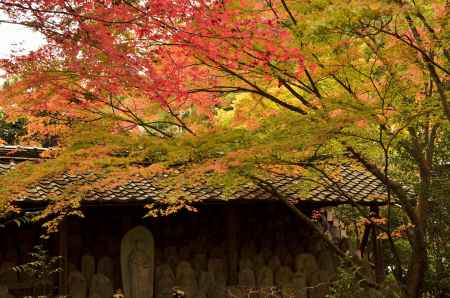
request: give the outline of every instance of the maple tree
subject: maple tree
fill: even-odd
[[[0,1],[0,7],[14,21],[34,28],[46,36],[48,45],[25,57],[16,57],[3,63],[8,72],[19,79],[3,90],[1,104],[12,117],[27,114],[36,131],[60,133],[80,120],[109,119],[116,130],[143,128],[147,133],[170,139],[184,131],[198,137],[183,136],[167,143],[152,142],[154,151],[133,156],[138,160],[147,154],[156,158],[158,171],[173,163],[195,161],[200,172],[212,169],[222,174],[221,180],[243,181],[242,171],[252,177],[263,177],[268,165],[279,164],[300,167],[305,175],[329,174],[332,181],[339,178],[330,165],[345,162],[364,168],[383,182],[388,190],[387,224],[377,224],[385,233],[391,250],[393,274],[407,297],[420,297],[423,293],[427,259],[429,216],[436,194],[434,173],[448,163],[448,137],[450,117],[448,94],[449,77],[448,4],[444,1],[316,1],[304,3],[297,1],[164,1],[12,1]],[[83,154],[89,156],[81,169],[92,169],[103,163],[115,165],[109,154],[118,147],[103,148],[106,137],[96,143],[93,134],[85,137],[94,143],[93,149],[66,154],[66,158],[76,160]],[[396,235],[409,235],[411,255],[406,261],[398,254]],[[79,162],[62,163],[58,166],[50,163],[49,168],[32,178],[36,179],[45,174],[60,172],[70,166],[79,167]],[[405,217],[402,229],[396,231],[391,222],[396,204]],[[100,150],[106,160],[93,162],[92,156],[98,156]],[[333,157],[325,161],[314,160],[317,155]],[[377,268],[378,280],[383,278],[384,268]],[[133,146],[129,138],[121,146]],[[228,107],[234,108],[233,112],[223,111]]]
[[[13,145],[18,143],[21,136],[25,135],[26,133],[26,120],[25,118],[21,118],[14,122],[9,122],[4,120],[5,116],[0,112],[0,144],[4,143],[6,144]]]

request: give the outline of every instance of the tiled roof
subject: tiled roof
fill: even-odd
[[[12,161],[16,161],[18,162],[26,160],[33,160],[40,159],[41,153],[49,149],[38,147],[21,146],[11,145],[0,146],[0,163],[9,163]]]
[[[328,204],[335,204],[350,203],[348,197],[355,202],[366,204],[383,204],[384,187],[381,182],[369,174],[343,167],[341,181],[335,185],[331,185],[324,180],[320,182],[322,186],[314,188],[305,198],[296,187],[301,181],[301,177],[295,178],[282,175],[273,175],[270,179],[270,184],[279,192],[288,197],[294,202],[307,201]],[[153,202],[159,200],[163,197],[171,195],[172,187],[161,187],[161,181],[169,175],[160,175],[152,178],[137,177],[125,183],[110,189],[98,189],[90,192],[82,199],[85,204],[123,203]],[[99,179],[94,175],[75,175],[65,174],[59,177],[43,180],[29,189],[27,195],[18,200],[24,202],[42,202],[53,196],[61,195],[68,187],[88,185]],[[191,187],[187,186],[182,189],[183,193],[196,200],[207,201],[248,200],[275,200],[271,193],[253,184],[244,184],[238,190],[230,195],[225,195],[222,189],[207,186],[199,187]]]
[[[302,181],[302,177],[294,177],[283,175],[272,175],[270,179],[270,185],[294,202],[307,201],[328,204],[338,204],[347,203],[351,201],[368,204],[382,204],[385,191],[383,184],[371,174],[341,166],[341,180],[333,185],[323,178],[320,182],[320,186],[313,188],[306,197],[300,189],[299,185]],[[87,193],[83,198],[83,202],[95,204],[108,203],[127,203],[150,202],[158,201],[163,197],[172,196],[174,189],[168,186],[160,186],[169,178],[168,174],[162,174],[149,178],[145,178],[141,176],[136,176],[128,181],[110,189],[98,189]],[[44,179],[29,188],[27,194],[16,200],[28,203],[33,202],[44,202],[50,198],[61,195],[69,188],[76,188],[91,184],[100,179],[96,174],[72,175],[67,173],[56,177]],[[271,193],[254,184],[247,183],[231,194],[220,188],[208,186],[198,186],[194,187],[187,185],[177,194],[187,196],[191,199],[203,201],[252,200],[275,200]],[[0,146],[0,175],[12,168],[15,164],[24,160],[35,160],[40,159],[40,154],[47,149],[35,147],[11,146]],[[180,169],[178,173],[184,171]]]
[[[14,167],[14,163],[0,163],[0,175],[1,175],[10,169]]]

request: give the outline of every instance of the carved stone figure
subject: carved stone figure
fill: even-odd
[[[86,298],[87,296],[87,290],[88,288],[86,279],[82,273],[78,271],[74,271],[69,273],[68,279],[68,283],[69,293],[70,297],[75,298]]]
[[[156,272],[156,288],[155,292],[156,294],[156,298],[171,298],[173,297],[172,292],[172,290],[175,285],[175,275],[170,265],[166,263],[164,263],[157,268]]]
[[[194,269],[199,272],[202,271],[206,271],[207,269],[207,264],[208,262],[206,254],[200,253],[198,253],[194,255],[193,262]]]
[[[325,249],[319,253],[318,262],[319,267],[321,270],[325,270],[329,272],[331,274],[335,272],[337,265],[337,260],[334,256],[329,250]]]
[[[199,280],[198,285],[197,297],[195,298],[210,298],[214,297],[214,278],[211,272],[201,271],[198,280]]]
[[[194,298],[196,294],[197,290],[197,282],[196,278],[195,273],[190,263],[186,261],[183,261],[178,264],[176,272],[176,283],[185,294],[187,298]]]
[[[113,294],[113,287],[110,279],[106,276],[100,273],[98,273],[93,276],[91,280],[91,284],[89,292],[89,297],[92,298],[111,298]]]
[[[292,270],[289,267],[285,266],[281,266],[275,273],[275,284],[281,287],[282,286],[291,286],[292,284],[293,274]]]
[[[295,294],[296,292],[295,298],[306,298],[307,296],[307,286],[306,279],[305,275],[301,272],[297,272],[294,276],[292,280],[293,285],[295,289]]]
[[[225,290],[227,282],[227,279],[225,263],[223,259],[219,258],[213,258],[208,260],[208,270],[212,275],[214,280],[214,284],[213,295],[210,297],[219,298],[225,297]]]
[[[240,269],[238,277],[239,282],[238,282],[240,286],[249,287],[254,287],[256,284],[256,280],[254,272],[250,267],[245,267],[241,269]]]
[[[273,272],[270,267],[266,266],[263,266],[260,270],[257,275],[257,285],[261,287],[270,287],[274,285],[273,274]]]
[[[265,265],[265,261],[263,255],[261,254],[256,254],[253,259],[253,263],[254,267],[253,268],[257,271]]]
[[[240,257],[243,258],[249,258],[253,257],[256,253],[256,249],[255,245],[253,241],[249,242],[246,242],[242,247],[240,251]]]
[[[277,271],[280,266],[281,268],[281,262],[279,257],[275,255],[271,257],[270,258],[268,262],[268,266],[273,270],[271,271],[275,272]]]
[[[252,261],[248,258],[241,258],[239,262],[239,267],[240,269],[249,268],[254,269],[254,266]]]
[[[178,255],[177,250],[175,246],[170,246],[165,249],[164,254],[166,261],[172,268],[172,270],[176,270],[176,267],[178,263]]]
[[[111,258],[107,256],[104,256],[100,258],[100,259],[97,266],[97,273],[103,274],[104,275],[109,278],[110,282],[114,280],[114,266],[113,262]]]
[[[318,266],[317,262],[315,258],[312,254],[308,254],[306,253],[304,254],[300,254],[296,256],[295,263],[295,268],[297,272],[301,272],[305,273],[308,278],[308,281],[310,281],[310,277],[312,273],[318,271]]]
[[[224,260],[220,258],[213,258],[208,260],[208,271],[212,273],[216,284],[225,285],[226,285],[227,281],[226,270],[226,266]]]
[[[154,240],[150,231],[143,226],[137,226],[131,230],[123,237],[121,245],[121,261],[122,279],[125,297],[130,298],[153,298],[154,262]]]
[[[91,280],[91,279],[95,272],[95,258],[91,255],[83,255],[81,259],[81,271],[85,278],[88,283],[89,285]]]
[[[312,288],[309,290],[310,294],[310,297],[315,298],[323,298],[327,295],[328,291],[330,278],[330,274],[326,271],[322,270],[318,270],[320,271],[317,271],[312,274],[311,283]]]
[[[282,265],[289,266],[291,268],[293,268],[294,263],[292,255],[289,253],[287,253],[287,254],[283,256],[282,261]]]

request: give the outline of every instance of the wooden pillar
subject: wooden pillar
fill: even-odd
[[[61,256],[61,260],[60,265],[62,271],[59,272],[58,281],[58,291],[59,295],[64,295],[68,293],[68,283],[67,285],[68,277],[68,226],[67,219],[64,219],[60,224],[58,237],[59,241],[59,247],[58,251],[59,251],[58,255]]]
[[[227,234],[227,253],[228,275],[229,279],[228,281],[230,285],[237,285],[238,281],[238,257],[239,245],[237,236],[238,230],[238,217],[236,213],[236,210],[231,207],[229,207],[226,214],[227,218],[226,224]]]
[[[360,246],[361,258],[363,258],[367,244],[368,244],[370,231],[371,229],[371,225],[367,224],[366,224],[364,228],[364,230]]]

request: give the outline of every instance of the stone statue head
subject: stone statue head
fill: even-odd
[[[145,250],[145,246],[144,241],[140,240],[136,240],[135,243],[135,248],[140,251],[144,251]]]

